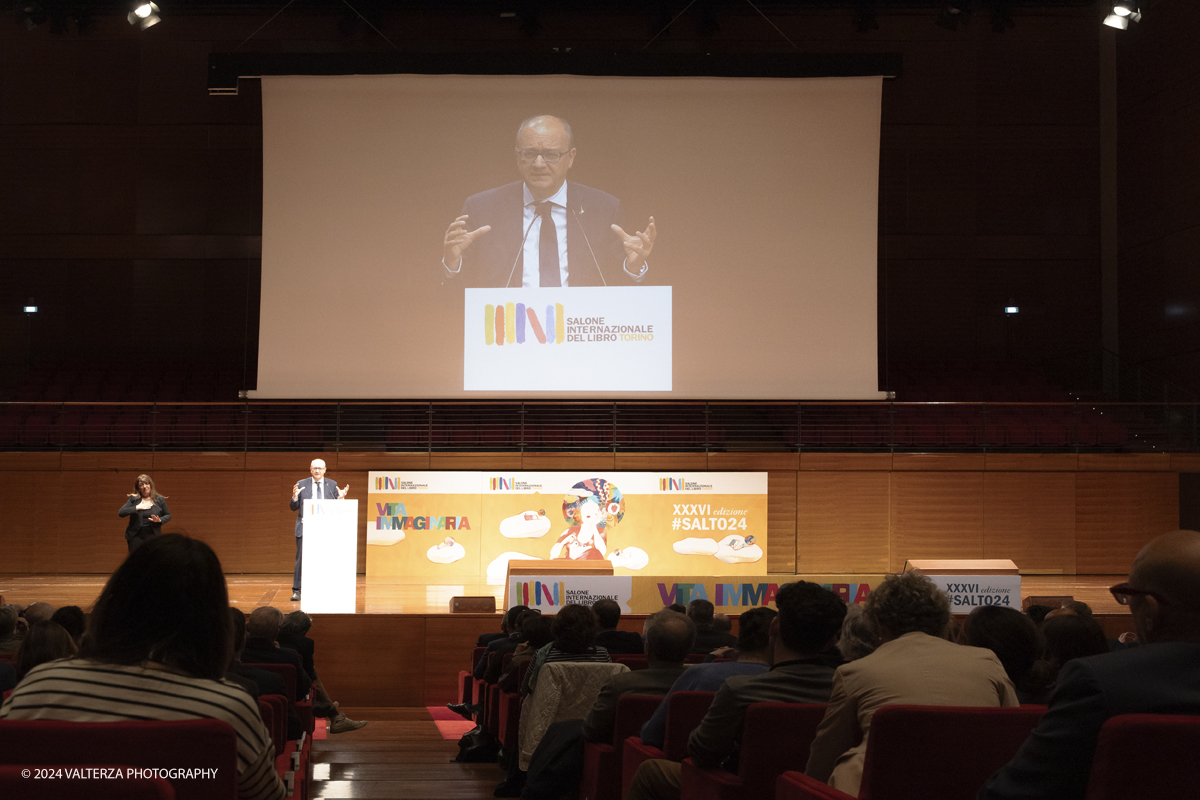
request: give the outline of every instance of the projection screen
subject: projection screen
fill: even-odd
[[[881,85],[880,77],[775,79],[757,78],[389,75],[263,78],[264,198],[258,385],[253,398],[438,398],[877,399],[876,259]],[[465,213],[461,231],[479,232],[448,266],[446,242],[452,222]],[[535,204],[557,185],[544,214]]]

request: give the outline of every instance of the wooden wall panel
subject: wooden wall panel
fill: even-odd
[[[127,520],[118,517],[118,511],[128,498],[139,471],[114,471],[104,470],[94,472],[65,472],[60,474],[57,507],[57,526],[47,529],[46,544],[54,543],[53,566],[34,567],[32,571],[67,572],[112,572],[128,554],[124,536]],[[163,487],[156,482],[156,489],[169,496],[172,492],[169,487]],[[167,523],[165,530],[172,531],[172,523]],[[39,559],[37,563],[46,564],[46,559]],[[168,508],[175,513],[168,498]]]
[[[797,510],[797,473],[793,471],[768,472],[768,547],[766,568],[768,573],[795,573],[796,564]]]
[[[365,614],[328,614],[316,616],[309,636],[315,641],[315,666],[323,683],[333,699],[345,706],[393,707],[414,707],[426,705],[424,688],[426,667],[426,618]],[[468,660],[471,649],[466,650]]]
[[[984,558],[1010,558],[1023,570],[1055,570],[1069,574],[1075,572],[1075,500],[1076,476],[1074,472],[987,472],[984,477]]]
[[[55,472],[0,472],[5,491],[0,499],[0,531],[3,535],[0,539],[0,572],[21,572],[54,571],[53,558],[57,548],[58,533],[62,530],[61,509],[62,488],[60,475]]]
[[[184,534],[204,541],[217,553],[227,571],[248,571],[243,569],[231,569],[228,565],[243,565],[250,562],[245,551],[254,545],[244,522],[244,509],[254,502],[245,495],[245,472],[206,471],[164,473],[155,483],[167,498],[173,520],[163,527],[164,532]]]
[[[890,512],[890,475],[886,472],[806,472],[799,473],[796,558],[797,572],[857,572],[876,573],[888,571],[890,562],[889,516]]]
[[[670,470],[703,471],[708,469],[708,454],[700,452],[696,453],[616,453],[615,469],[625,471],[647,471]]]
[[[424,681],[424,700],[421,705],[440,704],[453,701],[456,694],[456,678],[459,670],[470,669],[470,656],[480,634],[499,630],[501,614],[491,615],[447,615],[427,618],[424,647],[426,665]]]
[[[983,558],[983,472],[906,473],[894,471],[891,475],[891,571],[899,571],[907,559],[970,558]]]
[[[243,560],[237,570],[225,564],[226,571],[288,573],[293,570],[295,554],[294,529],[296,514],[288,508],[293,484],[304,475],[300,471],[285,473],[271,472],[245,472],[242,505],[241,522],[247,540],[243,553]]]
[[[1178,528],[1178,474],[1173,472],[1122,473],[1118,472],[1082,472],[1077,475],[1076,496],[1076,566],[1078,573],[1126,575],[1134,557],[1143,545],[1159,534]]]

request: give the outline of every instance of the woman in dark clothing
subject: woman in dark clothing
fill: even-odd
[[[151,477],[143,473],[135,479],[135,490],[118,512],[120,518],[129,518],[125,536],[130,554],[135,551],[141,544],[161,534],[161,525],[172,519],[166,504],[166,497],[158,494]]]

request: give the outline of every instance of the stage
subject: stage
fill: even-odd
[[[469,668],[471,652],[479,634],[499,630],[500,614],[449,614],[449,598],[458,595],[495,595],[499,609],[504,587],[480,585],[422,585],[390,579],[358,577],[356,614],[316,615],[310,636],[317,642],[317,666],[322,679],[334,698],[345,705],[407,707],[437,705],[456,700],[456,677],[459,670]],[[1106,588],[1125,579],[1124,575],[1029,575],[1022,578],[1022,595],[1069,595],[1090,605],[1110,637],[1133,628],[1126,608],[1116,603]],[[108,576],[103,574],[31,575],[0,575],[0,593],[5,603],[47,602],[56,607],[76,604],[89,613]],[[229,574],[227,580],[231,604],[248,613],[258,606],[272,605],[287,613],[302,606],[290,601],[291,574]],[[640,631],[644,615],[629,615],[623,618],[620,628]],[[781,583],[805,576],[779,574],[770,576]]]

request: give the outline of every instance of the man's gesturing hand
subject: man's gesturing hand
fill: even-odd
[[[461,260],[462,253],[468,248],[475,239],[485,234],[491,230],[491,225],[486,225],[471,231],[467,231],[467,223],[468,215],[461,215],[447,229],[444,239],[443,260],[446,267],[453,270],[457,268]]]
[[[611,229],[622,238],[626,256],[626,268],[635,273],[648,258],[652,250],[656,235],[656,225],[653,217],[651,216],[646,230],[637,232],[633,235],[628,234],[619,226],[615,224],[611,225]]]

